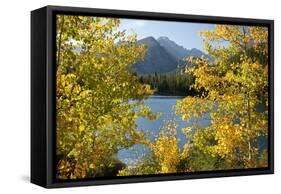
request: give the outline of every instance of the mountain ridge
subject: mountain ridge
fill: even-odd
[[[143,61],[139,61],[133,66],[139,74],[165,73],[173,71],[177,69],[179,63],[182,59],[190,56],[199,57],[203,56],[207,58],[211,58],[209,56],[197,48],[187,49],[171,40],[168,37],[162,36],[157,39],[156,40],[153,36],[149,36],[144,38],[137,41],[137,44],[145,44],[147,48],[147,53],[145,58]]]

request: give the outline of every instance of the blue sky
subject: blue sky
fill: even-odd
[[[171,40],[184,47],[188,49],[192,48],[196,48],[204,51],[202,42],[202,38],[200,37],[199,32],[203,30],[210,30],[214,29],[214,24],[192,23],[184,22],[162,21],[143,20],[133,19],[121,19],[121,24],[120,26],[121,30],[127,30],[128,34],[135,32],[138,34],[138,39],[144,38],[148,36],[152,36],[156,39],[161,36],[166,36]]]

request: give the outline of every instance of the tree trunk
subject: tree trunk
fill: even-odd
[[[56,63],[57,67],[60,63],[60,58],[61,50],[62,36],[62,35],[64,31],[64,16],[62,16],[62,20],[60,28],[60,33],[58,43],[58,48],[57,46],[58,51],[57,60],[57,65]]]
[[[250,139],[251,133],[251,114],[250,99],[250,95],[248,91],[247,96],[247,105],[248,121],[248,159],[251,160],[251,137]]]

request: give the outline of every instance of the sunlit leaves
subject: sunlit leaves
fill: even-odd
[[[256,145],[257,138],[263,135],[267,135],[268,125],[268,59],[267,52],[268,46],[268,34],[266,28],[258,27],[232,26],[228,25],[217,25],[213,31],[205,31],[201,33],[204,39],[205,47],[214,60],[213,62],[203,59],[193,58],[189,59],[196,64],[190,71],[195,77],[195,83],[193,87],[198,90],[204,90],[203,95],[196,97],[188,97],[178,102],[176,107],[178,115],[184,120],[192,122],[192,127],[194,130],[192,137],[192,149],[196,149],[201,153],[220,158],[222,164],[215,168],[225,167],[230,168],[252,168],[259,165],[258,158],[258,149]],[[202,126],[191,119],[201,117],[210,113],[211,125],[207,127]],[[190,130],[183,130],[190,137]],[[262,106],[264,110],[260,110]]]
[[[178,141],[176,135],[177,131],[176,130],[176,124],[172,121],[168,121],[158,137],[152,147],[153,152],[159,163],[161,168],[161,173],[175,173],[176,171],[176,165],[178,164],[180,157],[180,151],[178,145]]]
[[[57,65],[57,77],[56,81],[57,95],[56,99],[57,113],[57,152],[58,162],[57,166],[58,172],[57,174],[58,178],[68,178],[72,179],[99,176],[103,175],[106,168],[115,168],[118,162],[115,156],[118,150],[123,148],[127,148],[139,142],[145,142],[145,134],[141,131],[136,131],[137,127],[135,123],[138,116],[146,117],[153,120],[154,116],[149,109],[145,108],[142,104],[142,100],[152,93],[149,86],[139,83],[138,78],[134,76],[130,73],[130,66],[138,60],[143,60],[146,52],[144,45],[136,45],[137,38],[136,35],[127,36],[124,31],[119,31],[120,19],[110,18],[79,16],[57,15]]]

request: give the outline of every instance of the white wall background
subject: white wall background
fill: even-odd
[[[194,0],[190,1],[186,0],[82,0],[78,1],[60,0],[2,0],[0,10],[0,94],[0,193],[71,193],[130,193],[217,193],[215,194],[224,193],[252,193],[256,194],[261,193],[277,193],[281,191],[280,183],[281,179],[281,154],[280,149],[281,144],[280,135],[281,120],[280,116],[281,112],[281,93],[280,89],[281,79],[280,55],[281,47],[280,37],[281,31],[280,23],[281,19],[280,5],[278,5],[278,0],[257,0],[253,1],[239,0],[226,1],[212,0]],[[30,11],[46,5],[60,5],[116,9],[164,12],[207,15],[243,17],[269,19],[275,19],[275,132],[275,175],[266,175],[239,177],[206,179],[149,183],[129,184],[104,186],[46,190],[35,185],[29,183],[30,161]]]

